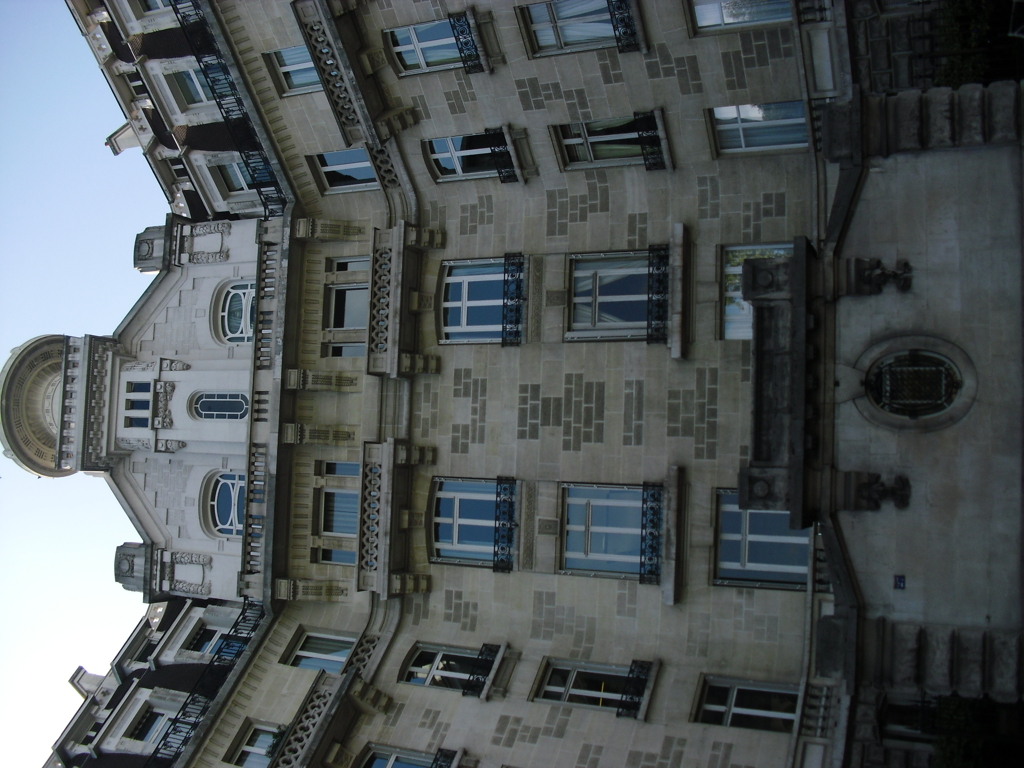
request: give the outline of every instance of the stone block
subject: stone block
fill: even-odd
[[[925,145],[929,148],[945,148],[954,146],[953,121],[953,94],[952,89],[945,87],[929,89],[924,95],[925,103]]]
[[[956,632],[957,649],[956,660],[956,677],[955,681],[957,692],[963,697],[980,697],[982,693],[984,646],[984,632],[980,630],[961,629]]]
[[[877,95],[865,95],[862,104],[862,122],[864,134],[865,150],[868,155],[888,156],[886,109],[885,97]]]
[[[924,644],[924,656],[923,681],[925,689],[932,695],[944,695],[949,693],[951,689],[951,670],[953,643],[953,635],[951,629],[939,627],[928,627],[925,633]]]
[[[988,142],[994,144],[1015,142],[1018,135],[1018,125],[1017,114],[1019,86],[1013,81],[1002,81],[991,84],[988,88]]]
[[[895,151],[912,151],[921,149],[921,92],[917,90],[899,92],[894,98],[890,97],[887,102],[889,123],[889,145]]]
[[[1009,631],[997,631],[989,633],[988,676],[987,692],[995,701],[1003,703],[1015,703],[1019,696],[1019,687],[1020,633]]]
[[[908,689],[916,687],[918,675],[918,655],[920,643],[920,626],[915,624],[894,624],[892,630],[891,661],[891,678],[892,686],[896,689]]]
[[[978,84],[965,84],[958,89],[956,95],[956,108],[957,142],[959,146],[979,146],[985,143],[984,116],[985,88]]]

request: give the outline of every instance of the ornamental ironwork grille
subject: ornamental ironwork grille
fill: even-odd
[[[221,637],[211,660],[201,674],[178,712],[170,722],[168,729],[160,738],[153,753],[145,763],[143,768],[164,768],[173,764],[181,754],[208,713],[214,699],[233,668],[255,634],[265,614],[260,603],[246,599],[241,612],[229,631]]]
[[[466,73],[471,74],[481,73],[485,71],[481,55],[473,33],[468,13],[463,12],[450,14],[449,19],[456,45]]]
[[[659,585],[661,577],[661,559],[664,489],[662,484],[644,483],[642,491],[639,582],[643,584]]]
[[[628,717],[637,718],[653,665],[650,661],[633,660],[631,664],[624,684],[619,704],[616,711],[617,717]]]
[[[648,292],[647,309],[647,344],[668,342],[669,309],[669,245],[653,245],[648,248],[648,273],[647,288]]]
[[[490,148],[491,156],[495,164],[495,168],[501,183],[513,183],[518,181],[514,163],[506,139],[503,128],[486,128],[484,132],[490,139]]]
[[[492,570],[497,573],[511,573],[513,566],[513,555],[514,533],[515,479],[510,477],[497,477],[496,482],[496,489],[494,539]]]
[[[954,365],[943,357],[918,350],[912,350],[883,360],[869,371],[865,384],[867,393],[874,404],[884,411],[912,419],[936,414],[951,406],[962,386],[962,381]]]
[[[502,327],[501,346],[520,346],[522,339],[522,331],[524,296],[524,277],[525,259],[522,253],[506,253],[504,259],[503,295],[502,312]]]
[[[666,161],[655,115],[653,112],[634,112],[634,118],[645,167],[647,171],[663,170],[667,168]]]
[[[438,749],[432,762],[430,768],[453,768],[455,758],[457,754],[455,750]]]
[[[472,670],[464,684],[462,691],[462,696],[481,696],[488,677],[501,646],[493,644],[483,644],[479,652]]]
[[[172,0],[172,7],[187,43],[208,83],[226,126],[252,182],[248,186],[256,191],[263,205],[265,218],[281,217],[288,201],[256,132],[252,121],[231,76],[227,63],[220,52],[211,29],[196,0]]]
[[[615,36],[617,49],[621,53],[636,52],[640,50],[640,45],[636,23],[633,17],[630,0],[608,0],[608,7]]]

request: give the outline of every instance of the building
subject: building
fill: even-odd
[[[92,747],[70,726],[47,765],[475,766],[925,766],[940,743],[934,717],[951,695],[993,703],[1005,723],[1020,715],[1021,241],[1020,84],[1004,81],[941,88],[913,36],[934,8],[919,5],[566,1],[522,4],[307,0],[68,0],[129,122],[107,140],[114,152],[140,145],[172,205],[167,224],[139,235],[135,264],[160,274],[112,337],[42,337],[17,350],[2,373],[3,441],[25,468],[46,476],[89,470],[107,476],[144,540],[118,549],[117,577],[155,603],[203,596],[253,618],[244,638],[212,650],[217,686],[193,686],[158,737],[137,739],[124,727]]]

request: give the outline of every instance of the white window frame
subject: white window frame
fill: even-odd
[[[295,667],[310,669],[322,669],[333,674],[341,674],[350,658],[356,642],[348,637],[316,632],[304,632],[297,641],[292,651],[288,656],[287,665]],[[347,652],[343,658],[336,655],[309,650],[303,650],[303,646],[311,639],[327,640],[341,646],[348,645]],[[309,660],[313,663],[303,666],[302,659]],[[338,668],[335,672],[336,664]]]
[[[702,684],[698,690],[698,701],[693,721],[704,724],[746,728],[752,730],[791,733],[799,715],[799,686],[773,683],[766,683],[706,675],[703,679]],[[786,712],[749,707],[736,706],[736,699],[739,691],[749,691],[765,693],[778,693],[792,698],[793,712]],[[741,718],[745,716],[767,718],[788,721],[789,729],[765,728],[734,722],[737,715]],[[708,693],[711,687],[728,690],[725,703],[707,704]],[[719,713],[720,718],[715,714],[706,717],[705,713]]]
[[[180,99],[181,106],[185,110],[197,109],[215,103],[211,87],[202,70],[198,67],[191,68],[168,73],[165,76],[171,88]],[[187,80],[191,88],[181,81]],[[196,95],[202,97],[197,100],[193,100]]]
[[[788,23],[792,21],[792,9],[788,0],[691,0],[693,18],[698,32],[728,30],[740,27],[765,26]],[[737,18],[736,10],[741,6],[754,8],[767,5],[774,6],[777,13],[760,18],[748,19]]]
[[[352,343],[346,342],[344,343],[334,343],[327,345],[327,352],[326,357],[335,358],[349,358],[366,357],[367,353],[367,344],[362,342]]]
[[[471,674],[444,669],[445,657],[456,657],[467,660],[472,664],[480,661],[478,649],[416,643],[403,666],[399,682],[424,687],[436,687],[448,690],[464,691],[464,682],[470,680]],[[421,653],[434,653],[434,660],[426,672],[421,672],[421,668],[413,668],[413,663]],[[434,682],[437,679],[457,681],[453,686],[441,682]],[[418,677],[423,674],[422,683],[408,678],[412,676]],[[493,669],[498,659],[493,659],[487,674]]]
[[[234,753],[231,764],[245,768],[265,768],[270,762],[279,730],[251,724],[245,738],[239,744]],[[259,744],[260,736],[267,736],[271,740],[264,747]]]
[[[464,66],[456,44],[455,34],[448,19],[438,19],[426,22],[388,29],[383,32],[385,44],[391,51],[399,76],[405,76],[421,74],[428,72],[459,68]],[[428,65],[424,51],[429,49],[449,45],[455,47],[457,61]],[[429,41],[419,41],[416,30],[440,25],[448,24],[451,37]],[[420,66],[410,69],[400,56],[406,52],[412,52]],[[405,44],[398,43],[396,37],[402,33],[406,34],[410,42]]]
[[[604,576],[623,579],[639,579],[641,555],[641,525],[639,520],[642,516],[643,487],[632,485],[565,483],[560,486],[562,508],[561,573],[594,576]],[[586,489],[608,489],[635,494],[635,499],[597,499],[601,506],[620,507],[625,510],[635,510],[638,520],[636,528],[627,525],[607,526],[594,525],[591,518],[593,501],[585,497]],[[594,553],[591,546],[592,538],[595,534],[618,538],[624,535],[636,536],[636,553],[627,555],[616,554]],[[584,524],[570,523],[570,506],[583,508]],[[582,549],[569,551],[569,538],[571,534],[582,534]],[[623,563],[630,566],[630,570],[616,570],[607,566],[611,563]],[[567,562],[570,558],[583,560],[586,565],[581,567],[573,567]],[[575,498],[572,494],[573,489],[579,489],[584,492]]]
[[[737,491],[730,489],[716,489],[717,505],[715,568],[714,583],[722,585],[773,588],[782,589],[806,589],[806,582],[809,570],[809,560],[813,543],[811,536],[813,529],[795,530],[789,535],[773,535],[751,532],[751,519],[775,519],[776,524],[785,523],[787,531],[790,511],[768,510],[741,510],[738,505]],[[760,545],[778,544],[788,547],[802,545],[806,550],[806,556],[801,566],[756,562],[750,555],[751,544]],[[740,542],[740,561],[723,561],[721,544],[724,540]],[[723,533],[723,512],[741,516],[740,532]],[[802,577],[802,581],[772,581],[763,574],[796,574]],[[743,572],[750,571],[750,576],[720,575],[723,570]]]
[[[124,738],[143,744],[156,744],[169,727],[171,720],[171,715],[154,707],[147,701],[141,706],[139,711],[124,732]],[[151,715],[156,715],[157,717],[152,724],[143,738],[137,738],[135,735],[139,728]]]
[[[234,344],[239,343],[252,343],[255,335],[256,282],[252,281],[231,282],[220,295],[217,314],[218,318],[218,329],[221,337],[225,343]],[[232,295],[239,295],[242,303],[241,325],[237,333],[231,333],[228,324],[228,307]]]
[[[245,165],[240,161],[233,161],[208,166],[211,175],[216,174],[215,181],[218,187],[222,187],[224,196],[245,194],[255,191],[255,186]]]
[[[459,543],[459,530],[464,527],[488,529],[493,535],[497,513],[497,479],[434,477],[430,527],[431,561],[478,566],[489,566],[493,564],[493,537],[487,545]],[[489,520],[480,520],[467,517],[464,521],[460,514],[462,500],[471,501],[490,501],[494,505],[493,514]],[[464,483],[487,484],[492,487],[492,491],[445,490],[444,483]],[[452,530],[451,541],[438,541],[438,527],[442,525],[450,525]],[[450,516],[441,514],[441,499],[451,499],[453,508]],[[442,549],[449,553],[442,555]]]
[[[320,153],[309,157],[311,165],[317,170],[323,194],[329,194],[372,190],[380,188],[374,167],[366,150],[360,147],[346,149]],[[333,184],[328,174],[334,172],[343,173],[347,170],[363,169],[369,168],[372,173],[372,181],[354,181],[350,183]]]
[[[590,323],[577,325],[574,320],[576,304],[593,304],[596,298],[598,311],[602,302],[600,287],[602,278],[618,276],[623,277],[642,274],[646,280],[648,273],[649,255],[648,251],[626,251],[618,252],[570,254],[570,279],[568,329],[565,335],[565,340],[620,339],[647,339],[647,316],[641,321],[600,321],[600,312],[591,310]],[[576,297],[577,279],[584,276],[576,274],[580,264],[586,266],[591,280],[591,297]],[[646,286],[643,294],[631,294],[627,296],[608,298],[604,301],[628,299],[635,301],[641,295],[646,309],[648,298]],[[634,266],[612,266],[612,262],[626,260],[634,261]],[[599,263],[603,260],[608,260],[608,266],[602,270]]]
[[[480,259],[476,260],[459,260],[442,262],[444,277],[441,287],[440,315],[441,333],[439,342],[443,344],[476,343],[500,343],[502,338],[502,323],[474,325],[466,322],[471,309],[482,307],[504,307],[504,261],[500,259]],[[501,287],[501,299],[469,299],[469,290],[471,283],[497,282]],[[479,274],[469,274],[452,276],[452,271],[461,268],[479,269],[486,268],[490,270]],[[450,326],[446,322],[448,310],[459,310],[459,324]],[[448,300],[449,286],[460,285],[459,300]],[[486,334],[485,336],[461,337],[450,338],[450,334]]]
[[[349,329],[364,330],[368,327],[369,317],[369,283],[346,284],[329,285],[329,299],[328,314],[325,325],[326,330],[336,330]],[[367,313],[360,319],[352,318],[354,324],[346,325],[344,316],[340,325],[335,324],[337,309],[337,303],[341,294],[354,293],[358,291],[363,291],[366,297]],[[346,304],[348,299],[346,295]]]
[[[497,166],[486,171],[466,171],[463,167],[462,158],[483,155],[493,159],[491,144],[496,134],[478,133],[424,140],[422,145],[429,169],[436,181],[443,182],[463,179],[484,178],[493,178],[498,176]],[[484,146],[468,149],[456,148],[455,141],[475,138],[482,137]],[[454,172],[449,172],[449,168],[442,170],[437,161],[443,158],[449,158],[454,166]],[[443,150],[438,150],[435,144],[442,142],[446,145]]]
[[[399,749],[385,745],[370,743],[367,747],[368,752],[366,758],[359,764],[361,768],[370,768],[377,759],[385,759],[387,763],[381,768],[394,768],[396,761],[400,760],[407,764],[417,765],[423,768],[430,768],[435,758],[435,753],[426,753],[403,749]]]
[[[227,537],[240,537],[243,533],[245,522],[246,498],[246,477],[244,473],[226,471],[222,470],[214,474],[210,481],[206,497],[209,523],[215,535]],[[229,486],[232,504],[230,516],[225,523],[221,523],[217,514],[217,497],[221,486]]]
[[[247,394],[235,392],[199,392],[192,396],[189,406],[190,413],[196,420],[224,420],[237,421],[247,419],[250,411],[250,401]],[[205,401],[242,402],[242,410],[238,412],[230,412],[204,411],[202,406]]]
[[[222,629],[210,626],[202,621],[198,621],[189,634],[182,648],[188,651],[210,655],[216,650],[219,641],[224,633]],[[206,631],[212,632],[213,636],[205,645],[204,650],[197,650],[191,647],[200,637]]]
[[[789,101],[757,104],[732,105],[712,108],[709,114],[714,132],[717,151],[722,154],[773,152],[804,149],[808,147],[808,128],[806,107],[802,101]],[[805,140],[778,144],[762,144],[751,140],[762,128],[803,125]],[[803,114],[798,118],[763,119],[757,117],[757,112],[766,107],[800,104]],[[722,136],[725,132],[731,133],[738,130],[741,145],[737,147],[723,147]],[[719,123],[720,120],[736,120],[731,123]]]
[[[613,676],[621,679],[624,687],[628,679],[629,667],[576,660],[558,659],[546,659],[532,700],[538,702],[557,702],[567,706],[607,711],[618,709],[625,694],[610,692],[600,692],[574,686],[578,678],[589,673]],[[564,685],[551,683],[551,677],[557,670],[566,674],[567,678]],[[581,697],[583,701],[572,699]]]
[[[532,56],[543,56],[564,54],[610,47],[616,47],[617,43],[610,13],[604,0],[594,2],[590,21],[580,21],[578,17],[559,18],[557,11],[566,4],[571,4],[575,0],[552,0],[517,7],[518,15],[524,34],[527,39],[527,47]],[[609,35],[579,43],[567,42],[563,39],[563,32],[571,25],[602,23],[607,20]],[[554,44],[542,44],[537,34],[542,30],[551,30]],[[547,20],[534,19],[534,9],[538,16],[543,14],[546,10]],[[599,12],[603,10],[603,17]]]
[[[602,123],[612,123],[622,120],[635,121],[635,117],[622,117],[563,124],[553,126],[565,170],[574,170],[592,168],[644,165],[643,151],[639,140],[640,132],[636,130],[607,135],[591,136],[587,126],[597,126]],[[621,139],[638,139],[636,155],[613,158],[595,158],[594,144],[611,143]],[[587,156],[585,160],[570,160],[569,146],[582,146]],[[659,125],[659,142],[663,141]],[[664,145],[661,152],[667,157]],[[577,132],[580,135],[566,135]]]
[[[323,89],[319,76],[308,49],[305,45],[300,45],[271,51],[267,56],[273,67],[278,79],[282,96],[289,96],[319,91]],[[289,83],[289,78],[298,72],[307,71],[313,72],[317,82],[299,86],[294,86]],[[287,64],[282,61],[285,53],[292,53],[298,51],[305,52],[305,60]]]
[[[782,258],[792,256],[793,250],[793,243],[728,245],[722,247],[722,291],[721,330],[722,338],[728,340],[749,340],[753,338],[753,306],[742,299],[742,263],[749,258]],[[746,255],[737,257],[733,254],[745,253]]]

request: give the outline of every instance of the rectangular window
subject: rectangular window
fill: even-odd
[[[357,552],[354,550],[344,550],[324,548],[320,550],[320,562],[353,566],[357,564]]]
[[[571,52],[577,50],[616,46],[616,38],[607,0],[554,0],[550,2],[532,4],[518,8],[524,26],[530,38],[528,42],[534,54],[540,55]]]
[[[656,667],[652,662],[634,661],[628,667],[567,660],[549,660],[542,669],[540,681],[534,698],[572,705],[616,710],[617,714],[636,718],[640,714]]]
[[[154,743],[158,741],[170,724],[167,715],[146,705],[143,711],[132,728],[128,737],[133,740],[149,743]]]
[[[147,12],[156,11],[171,7],[172,0],[141,0],[142,7]]]
[[[755,25],[789,21],[792,17],[789,0],[692,0],[694,14],[698,29],[710,29],[743,25]]]
[[[209,167],[212,173],[216,174],[224,189],[228,194],[248,191],[254,188],[252,179],[245,165],[239,161]]]
[[[171,73],[168,77],[176,87],[178,92],[186,105],[195,106],[214,101],[213,93],[205,76],[199,68]]]
[[[157,641],[151,641],[153,640],[147,642],[135,657],[135,661],[140,662],[148,662],[158,645]]]
[[[570,313],[570,330],[566,335],[567,340],[601,339],[605,338],[642,339],[647,337],[649,252],[620,252],[601,254],[579,254],[571,256],[571,273],[572,299]]]
[[[277,736],[277,732],[264,728],[253,726],[244,743],[239,746],[232,764],[236,766],[242,766],[246,768],[267,768],[270,764],[275,741]]]
[[[216,652],[224,642],[220,638],[220,631],[200,623],[194,631],[185,648],[190,651],[212,654]]]
[[[462,66],[462,61],[451,23],[446,19],[384,31],[385,39],[390,46],[403,74],[419,73],[431,70],[446,69]]]
[[[715,584],[799,589],[806,588],[811,529],[793,530],[789,528],[789,512],[773,510],[740,510],[736,491],[719,489],[717,495],[718,503],[717,550],[715,577]]]
[[[500,341],[502,336],[504,269],[502,261],[496,260],[445,262],[446,275],[443,288],[442,307],[443,340],[470,342]]]
[[[148,399],[126,399],[125,404],[125,409],[129,411],[149,411],[151,406],[151,401]]]
[[[291,666],[309,669],[321,669],[334,674],[340,673],[353,647],[352,641],[338,637],[316,634],[305,634],[297,648],[293,653],[289,662]]]
[[[370,256],[356,256],[354,257],[340,257],[330,259],[329,264],[328,271],[339,272],[362,271],[368,271],[370,268]]]
[[[643,143],[640,132],[647,129],[647,119],[636,117],[616,118],[555,126],[566,168],[570,169],[640,164],[644,164]]]
[[[421,645],[417,644],[402,674],[402,681],[408,683],[460,691],[465,695],[481,695],[487,677],[493,666],[499,647],[492,645],[485,645],[480,651],[469,649]]]
[[[147,381],[148,382],[126,382],[126,393],[147,393],[151,392],[152,383]]]
[[[585,485],[562,485],[564,515],[562,568],[567,572],[631,575],[640,576],[643,497],[643,488],[638,486]]]
[[[127,428],[149,428],[149,421],[148,417],[125,417],[124,422],[124,426]]]
[[[171,171],[172,174],[177,181],[189,181],[190,177],[188,169],[184,162],[178,158],[169,158],[166,162]]]
[[[423,148],[435,177],[439,179],[494,177],[498,175],[497,163],[491,148],[494,143],[496,134],[481,133],[461,136],[448,137],[424,141]],[[502,144],[505,138],[501,137]]]
[[[368,287],[364,285],[358,286],[347,286],[334,286],[329,289],[329,310],[327,328],[332,329],[356,328],[361,329],[367,327],[369,308],[369,302]]]
[[[790,244],[727,246],[723,248],[722,303],[722,331],[724,339],[752,339],[753,329],[753,307],[742,298],[742,264],[748,258],[775,258],[792,257],[794,245]]]
[[[331,535],[355,538],[358,534],[359,514],[359,495],[358,491],[349,490],[323,491],[323,500],[321,524],[321,532],[326,536]]]
[[[377,182],[372,163],[365,149],[360,148],[316,154],[313,159],[320,171],[326,190],[353,191],[376,188]]]
[[[799,101],[765,104],[753,104],[713,108],[712,115],[719,148],[722,153],[754,151],[806,147],[808,143],[804,103]]]
[[[324,464],[324,475],[352,477],[359,477],[361,472],[361,466],[359,462],[350,462],[326,461]]]
[[[125,78],[135,96],[141,98],[149,97],[148,89],[138,72],[130,72],[125,74]]]
[[[791,733],[796,718],[798,697],[796,686],[733,680],[706,675],[695,719],[700,723]]]
[[[329,345],[329,357],[366,357],[366,345],[362,343],[343,343],[341,344],[333,344]]]
[[[475,565],[494,564],[496,544],[496,531],[499,515],[498,493],[499,481],[460,479],[436,478],[434,492],[432,530],[434,560]],[[509,492],[514,498],[514,481],[501,478],[503,487],[510,488]],[[511,546],[511,521],[506,521],[509,538],[507,545]]]
[[[272,57],[286,94],[307,92],[321,89],[321,84],[316,70],[306,46],[297,46],[272,52]]]

